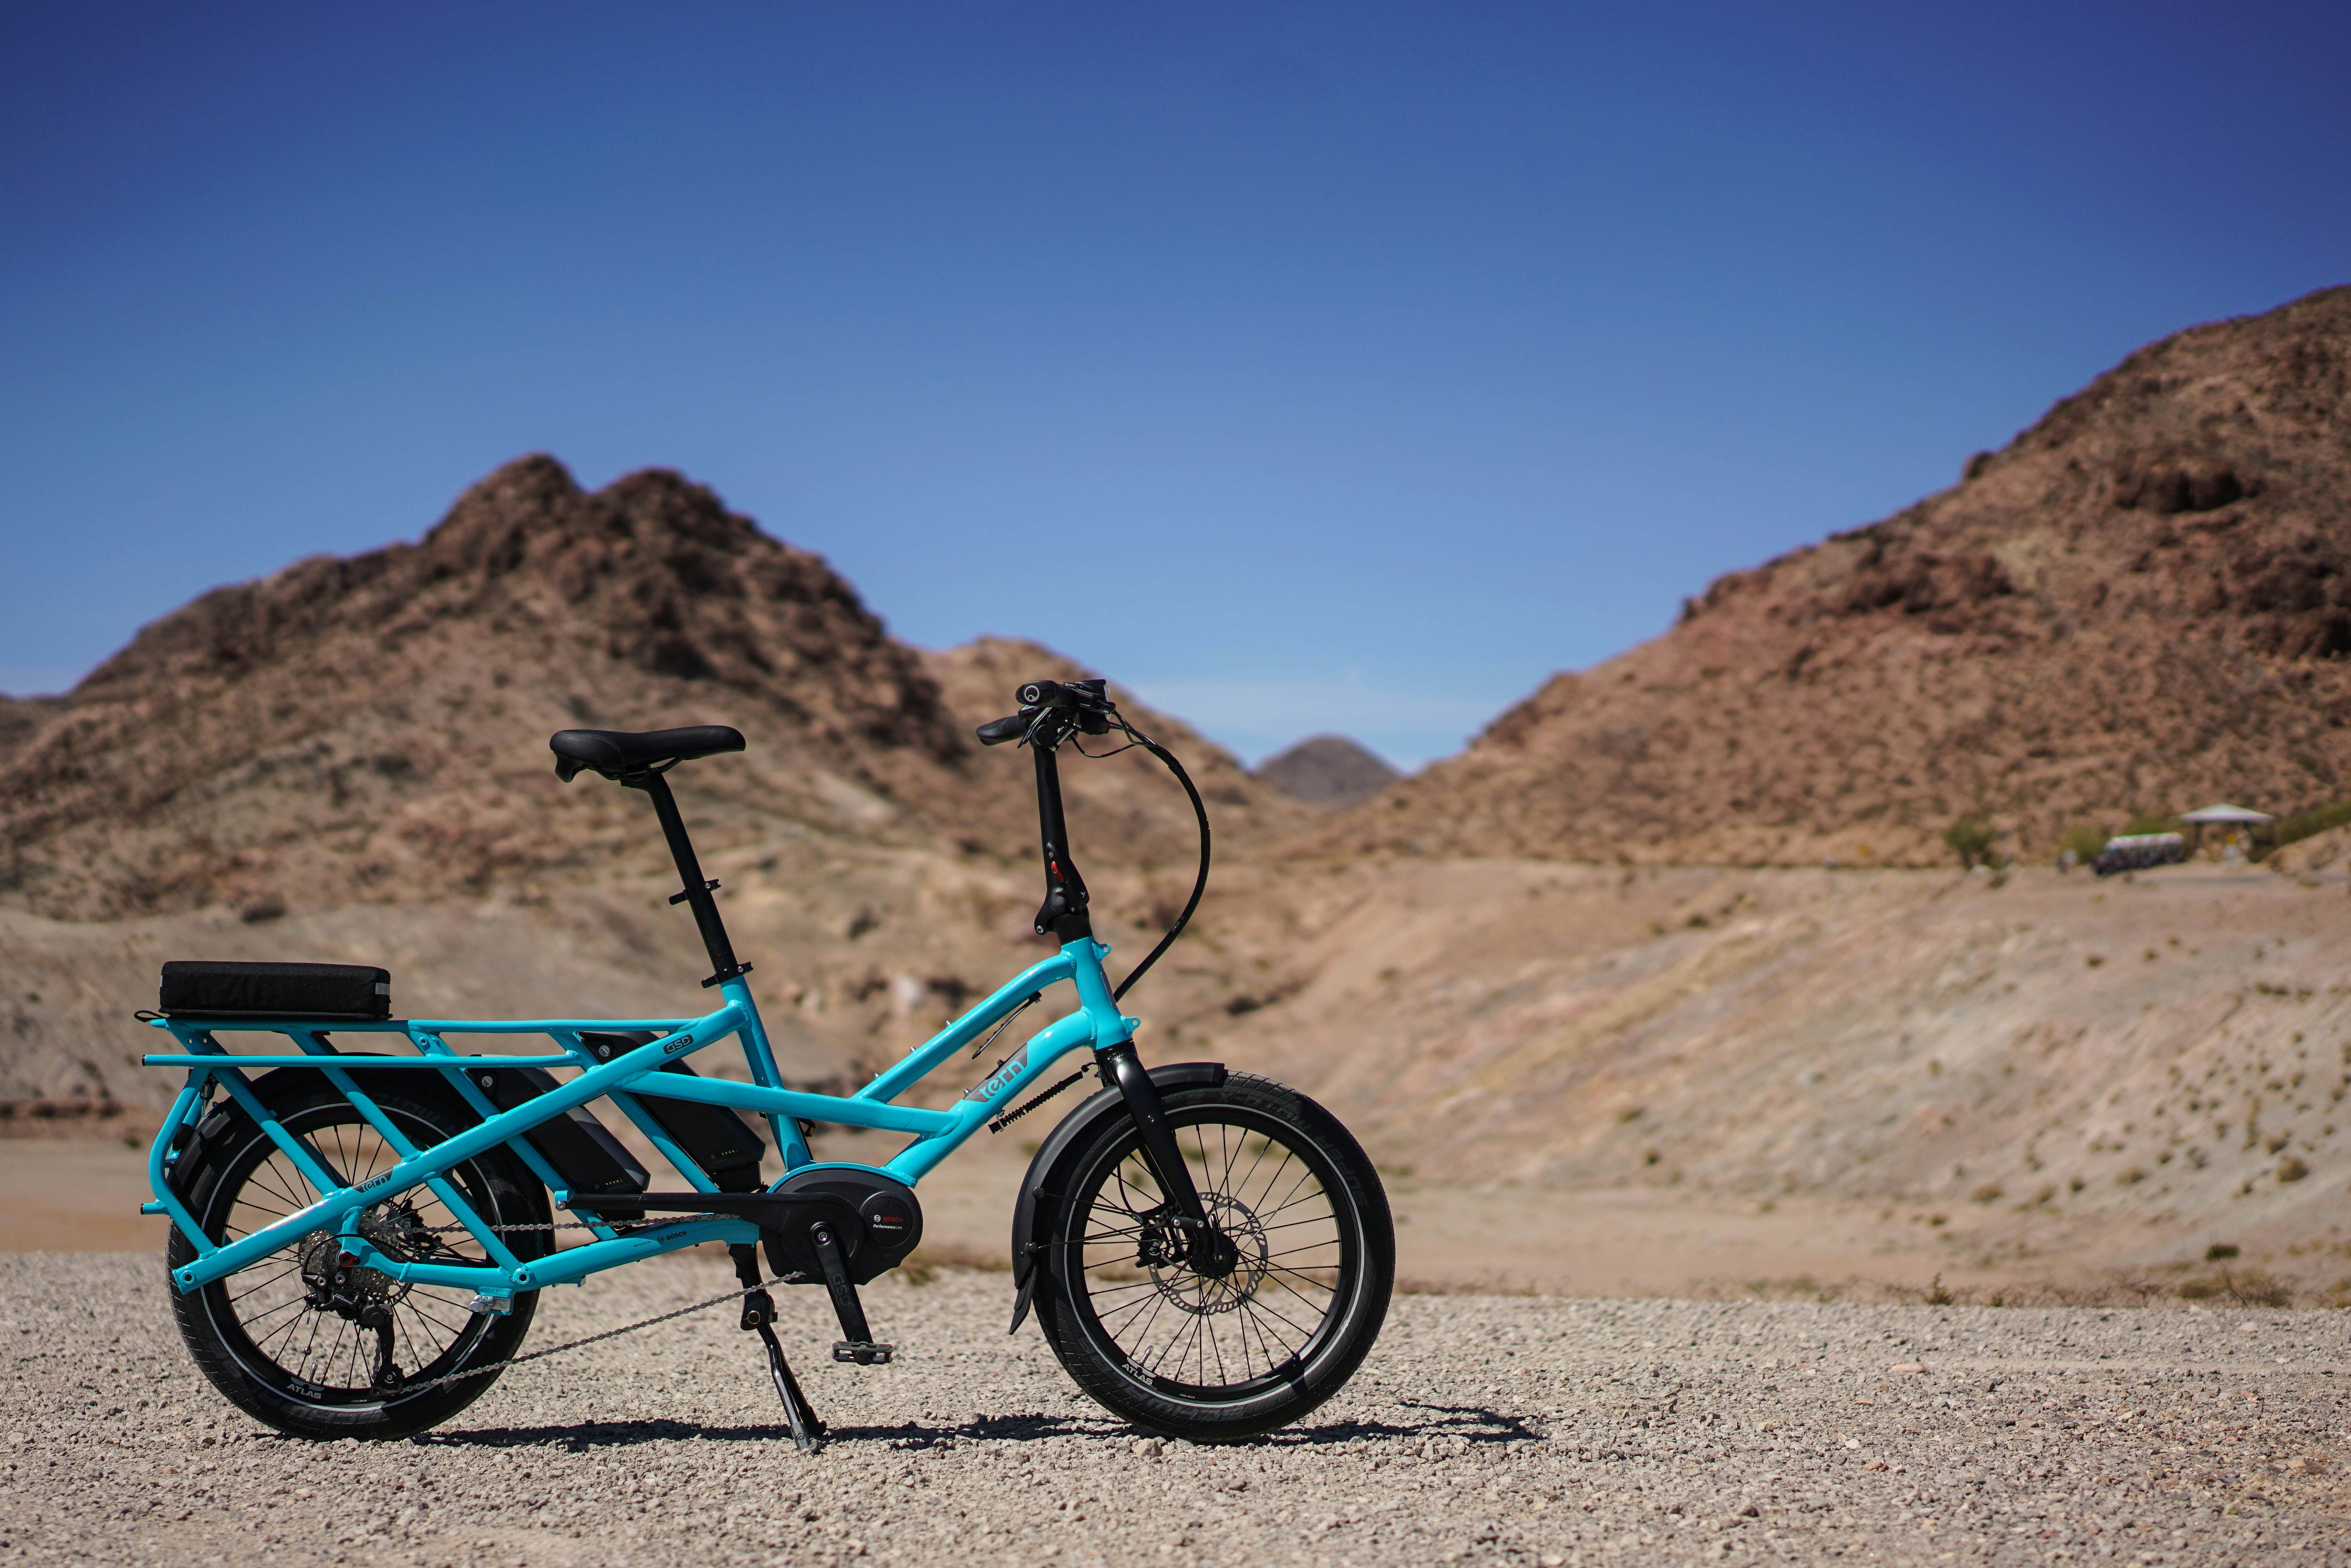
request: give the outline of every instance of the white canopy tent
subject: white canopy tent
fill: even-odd
[[[2181,821],[2192,825],[2200,849],[2206,828],[2221,829],[2219,847],[2223,860],[2241,860],[2252,851],[2254,829],[2275,821],[2273,815],[2227,803],[2220,803],[2182,815]]]
[[[2180,820],[2185,822],[2200,825],[2212,824],[2240,824],[2248,825],[2269,822],[2275,820],[2273,815],[2222,802],[2184,814]]]

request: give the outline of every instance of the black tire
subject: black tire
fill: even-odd
[[[471,1312],[467,1290],[399,1283],[371,1270],[351,1270],[340,1292],[343,1309],[318,1303],[329,1287],[333,1238],[323,1229],[204,1288],[172,1294],[177,1322],[199,1370],[237,1407],[282,1433],[315,1439],[403,1437],[437,1425],[478,1398],[497,1379],[495,1372],[431,1387],[431,1380],[510,1358],[527,1335],[538,1293],[517,1292],[510,1315]],[[174,1181],[214,1243],[249,1232],[320,1197],[251,1118],[235,1110],[218,1113]],[[275,1089],[267,1102],[281,1123],[346,1181],[362,1180],[397,1158],[373,1128],[329,1085],[315,1077]],[[425,1186],[369,1209],[377,1246],[424,1261],[488,1266],[480,1246],[463,1229],[433,1233],[419,1228],[455,1226],[455,1218]],[[546,1192],[508,1153],[496,1148],[453,1169],[450,1179],[487,1224],[545,1226],[550,1217]],[[373,1100],[414,1146],[431,1146],[474,1124],[470,1114],[444,1099],[408,1089],[371,1086]],[[380,1332],[350,1315],[372,1304],[389,1315],[398,1378],[375,1383]],[[519,1230],[503,1236],[515,1256],[527,1261],[550,1248],[546,1230]],[[172,1270],[195,1260],[195,1249],[174,1227],[165,1260]]]
[[[1229,1275],[1211,1279],[1176,1260],[1133,1124],[1122,1112],[1062,1157],[1042,1186],[1054,1204],[1038,1225],[1045,1272],[1035,1299],[1041,1329],[1062,1364],[1088,1395],[1112,1412],[1151,1432],[1196,1442],[1236,1441],[1293,1423],[1339,1390],[1368,1354],[1383,1325],[1394,1279],[1394,1232],[1388,1203],[1374,1167],[1345,1127],[1310,1098],[1266,1079],[1236,1072],[1220,1086],[1172,1091],[1163,1104],[1213,1223],[1234,1243],[1238,1258]]]

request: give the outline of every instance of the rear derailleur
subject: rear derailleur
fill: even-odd
[[[307,1308],[317,1312],[331,1312],[376,1336],[371,1386],[381,1393],[400,1388],[405,1378],[395,1360],[393,1307],[409,1293],[410,1286],[376,1270],[360,1266],[358,1255],[345,1249],[336,1236],[320,1230],[304,1244],[300,1264]],[[398,1210],[371,1212],[361,1219],[360,1229],[371,1244],[395,1257],[406,1256],[408,1242],[420,1239],[431,1246],[414,1215],[403,1207]]]

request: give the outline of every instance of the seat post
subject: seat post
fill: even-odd
[[[670,900],[689,904],[715,972],[702,983],[706,988],[750,970],[751,966],[737,962],[712,894],[717,883],[705,879],[670,788],[660,772],[645,771],[622,776],[622,786],[642,790],[651,798],[683,883],[683,890]]]

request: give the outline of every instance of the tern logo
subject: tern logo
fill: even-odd
[[[984,1103],[991,1100],[1005,1090],[1021,1075],[1027,1065],[1027,1047],[1024,1046],[998,1063],[994,1071],[963,1097],[966,1101]]]

